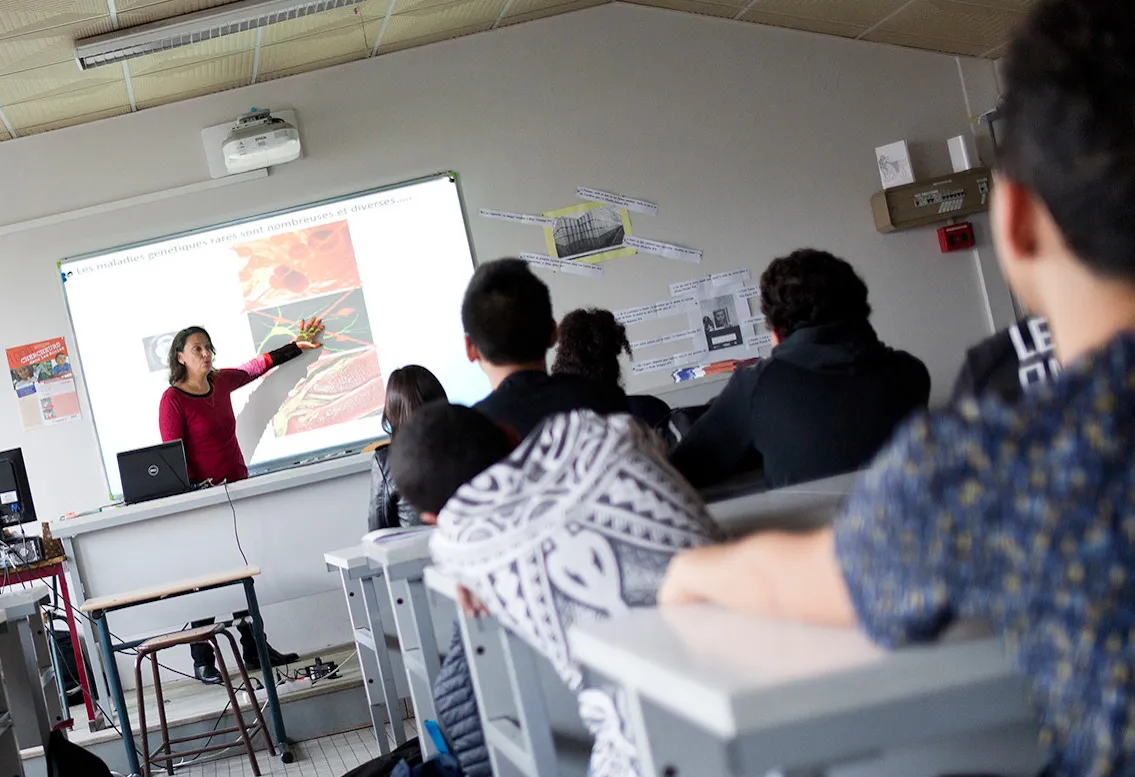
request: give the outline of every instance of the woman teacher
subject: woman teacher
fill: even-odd
[[[200,327],[188,327],[175,335],[169,354],[169,387],[163,395],[159,407],[159,425],[163,442],[181,440],[184,447],[190,480],[196,484],[218,485],[248,478],[248,471],[236,434],[236,419],[231,400],[232,393],[263,375],[269,370],[295,358],[305,351],[321,347],[318,338],[324,328],[320,319],[300,322],[300,334],[294,342],[256,358],[235,369],[215,369],[213,363],[216,352],[208,332]],[[207,643],[191,645],[195,676],[205,684],[220,684],[221,678],[216,668],[213,650]],[[250,669],[260,668],[260,663],[251,626],[243,622],[238,624],[244,661]],[[268,646],[272,666],[284,665],[298,659],[297,654],[282,654]],[[214,619],[193,622],[193,627],[211,624]]]

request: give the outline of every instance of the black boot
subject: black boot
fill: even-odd
[[[222,684],[222,678],[219,672],[215,666],[206,664],[207,665],[194,665],[194,671],[195,677],[201,682],[206,685],[218,685]]]
[[[242,623],[238,625],[242,652],[242,656],[248,670],[257,671],[261,669],[261,663],[252,629],[250,625]],[[271,667],[283,666],[298,661],[299,655],[295,653],[281,653],[268,644],[267,648]]]

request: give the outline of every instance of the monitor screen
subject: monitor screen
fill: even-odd
[[[36,515],[21,449],[14,449],[0,452],[0,527],[36,521]]]
[[[443,175],[65,261],[61,269],[81,367],[111,493],[122,495],[116,453],[159,443],[158,404],[169,385],[169,350],[175,332],[192,325],[207,328],[216,350],[216,367],[235,367],[294,340],[300,320],[321,317],[327,326],[323,350],[281,368],[286,384],[271,384],[272,374],[232,395],[242,450],[254,472],[274,462],[293,462],[311,454],[380,438],[385,379],[397,367],[419,363],[435,373],[453,401],[471,403],[488,393],[487,381],[465,356],[460,311],[463,293],[474,267],[458,186],[452,174]]]

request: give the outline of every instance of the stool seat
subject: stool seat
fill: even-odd
[[[139,652],[146,653],[192,643],[204,641],[224,630],[224,625],[211,625],[159,635],[144,642],[136,648]]]

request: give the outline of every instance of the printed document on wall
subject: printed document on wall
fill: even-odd
[[[11,348],[6,351],[12,385],[15,394],[23,428],[29,430],[80,418],[80,406],[65,339],[60,337]]]

